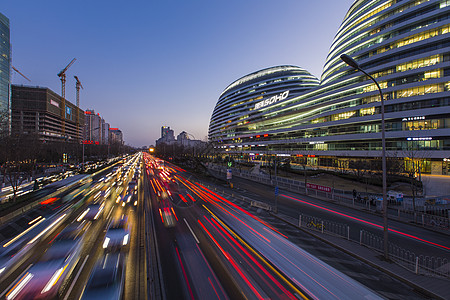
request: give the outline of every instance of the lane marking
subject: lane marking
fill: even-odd
[[[63,300],[67,300],[72,291],[73,288],[76,282],[82,271],[85,264],[86,263],[89,256],[89,253],[85,258],[82,265],[81,266],[73,281],[66,294],[66,295]]]
[[[194,233],[190,226],[185,218],[183,218],[183,219],[187,226],[193,236],[197,243],[198,244],[200,243],[198,239]]]

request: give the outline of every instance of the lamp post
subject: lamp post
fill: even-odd
[[[389,259],[388,248],[388,231],[387,208],[387,194],[386,171],[386,155],[385,151],[386,147],[385,142],[385,129],[384,106],[384,100],[382,92],[380,87],[378,83],[374,78],[361,68],[357,62],[353,58],[343,53],[340,57],[345,63],[355,69],[360,71],[370,78],[376,85],[378,89],[380,94],[381,104],[381,128],[382,150],[382,182],[383,204],[383,220],[384,242],[384,256],[387,261]]]

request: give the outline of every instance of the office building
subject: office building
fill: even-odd
[[[110,144],[118,144],[123,145],[123,135],[121,131],[117,128],[109,128],[109,136]]]
[[[226,155],[244,155],[252,159],[267,160],[274,156],[287,156],[294,162],[306,159],[309,166],[351,168],[354,162],[365,161],[374,169],[379,169],[381,153],[381,125],[380,96],[375,84],[362,73],[351,68],[340,59],[340,55],[345,53],[354,58],[363,69],[376,78],[381,86],[385,102],[386,138],[386,152],[388,158],[398,158],[408,168],[414,165],[420,165],[420,173],[449,174],[450,142],[450,24],[449,19],[450,1],[402,0],[358,0],[352,4],[338,30],[329,50],[319,84],[314,86],[307,71],[297,79],[298,93],[291,93],[290,77],[280,78],[278,72],[267,73],[270,68],[247,75],[229,85],[220,96],[212,115],[209,130],[209,139]]]
[[[106,145],[109,144],[109,134],[110,124],[104,121],[106,120],[102,119],[102,144]]]
[[[10,81],[11,59],[10,32],[9,18],[0,13],[0,135],[9,134],[10,130],[11,111],[10,92]]]
[[[95,113],[95,111],[93,110],[86,110],[85,113],[84,139],[87,143],[94,144],[100,144],[102,140],[102,118],[101,118],[99,113]]]
[[[76,122],[77,111],[79,110],[80,122],[84,122],[84,111],[80,110],[73,104],[66,99],[65,103],[65,133],[62,135],[62,119],[61,115],[62,99],[59,95],[47,88],[41,87],[34,87],[19,85],[12,85],[11,91],[12,115],[11,130],[13,134],[38,134],[40,139],[47,142],[56,142],[60,141],[73,143],[77,143],[83,135],[83,127],[77,129]]]
[[[172,143],[176,141],[175,138],[173,129],[172,131],[169,126],[162,126],[161,129],[161,139],[160,137],[157,141],[156,139],[156,145],[160,144],[161,143]]]

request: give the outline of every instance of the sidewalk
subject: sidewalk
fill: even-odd
[[[329,235],[316,233],[299,227],[296,224],[296,220],[288,220],[289,217],[283,216],[279,214],[272,214],[272,215],[309,234],[360,260],[364,262],[413,287],[422,293],[433,298],[440,299],[450,299],[450,281],[440,278],[417,275],[392,262],[385,261],[382,255],[368,248],[342,238]]]

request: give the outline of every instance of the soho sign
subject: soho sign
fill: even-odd
[[[263,100],[255,104],[254,110],[259,109],[285,99],[287,98],[289,94],[289,90],[285,91],[268,99]]]

